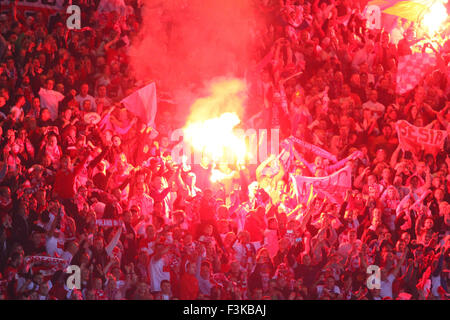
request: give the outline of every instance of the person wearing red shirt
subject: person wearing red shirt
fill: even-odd
[[[75,195],[74,184],[75,184],[75,180],[78,175],[82,170],[87,161],[88,157],[89,156],[85,156],[77,166],[71,171],[71,161],[69,156],[64,156],[61,160],[61,165],[60,170],[56,172],[54,185],[53,189],[54,195],[63,200],[73,199]]]
[[[197,299],[199,292],[198,280],[195,275],[196,271],[196,262],[188,262],[186,267],[187,271],[183,274],[180,280],[179,288],[179,292],[180,300],[193,300]]]

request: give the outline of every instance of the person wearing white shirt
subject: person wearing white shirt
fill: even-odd
[[[90,101],[91,109],[94,112],[98,111],[97,110],[96,102],[94,97],[88,94],[89,88],[88,84],[85,83],[81,85],[80,92],[81,93],[76,96],[75,95],[75,99],[80,106],[83,106],[83,104],[85,100],[89,100]]]
[[[54,84],[54,80],[48,79],[46,83],[46,88],[40,88],[39,94],[40,100],[41,109],[47,108],[49,110],[51,118],[54,122],[58,118],[58,114],[59,102],[64,99],[64,95],[57,91],[53,90]]]
[[[155,248],[155,252],[151,258],[148,267],[149,272],[151,281],[151,292],[161,292],[161,283],[164,279],[170,281],[170,272],[168,266],[168,260],[167,253],[170,248],[162,244],[157,244]]]
[[[388,298],[393,299],[394,297],[393,296],[392,285],[401,267],[404,263],[407,254],[407,250],[405,250],[402,255],[402,257],[393,270],[390,272],[384,268],[381,268],[380,271],[381,276],[380,281],[380,296],[383,298]]]
[[[370,93],[369,97],[369,101],[365,102],[362,106],[363,110],[368,109],[372,111],[377,119],[383,116],[383,115],[385,111],[385,106],[377,101],[378,97],[378,93],[376,90],[372,90]]]

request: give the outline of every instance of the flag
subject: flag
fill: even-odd
[[[413,54],[400,57],[399,58],[397,76],[397,94],[403,94],[415,88],[426,74],[429,68],[435,66],[437,62],[434,54],[422,53],[415,53]]]
[[[418,154],[423,147],[426,153],[437,154],[438,151],[443,149],[445,139],[446,139],[448,134],[447,131],[430,129],[423,127],[417,127],[412,125],[408,122],[404,120],[401,120],[396,122],[396,127],[401,148],[405,151],[410,151],[414,153],[414,154]]]
[[[125,107],[129,111],[136,115],[138,117],[146,124],[154,129],[156,124],[154,123],[157,110],[157,103],[156,88],[155,83],[152,83],[138,90],[122,100],[121,102]]]
[[[413,21],[419,22],[423,16],[433,4],[440,0],[408,0],[404,1],[396,0],[374,0],[368,2],[368,6],[378,6],[382,13],[403,18],[408,20]]]
[[[330,175],[323,177],[313,177],[297,176],[291,175],[291,180],[294,186],[299,202],[307,203],[308,199],[311,195],[311,188],[313,188],[314,192],[327,198],[331,201],[337,203],[342,203],[347,190],[351,189],[352,184],[351,175],[351,166],[347,166]]]
[[[371,29],[383,29],[389,32],[395,27],[397,18],[403,18],[418,24],[422,23],[424,18],[433,6],[443,2],[442,0],[373,0],[368,2],[363,14],[367,22],[367,27]]]

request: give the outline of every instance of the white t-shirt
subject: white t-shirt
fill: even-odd
[[[380,284],[381,284],[380,292],[380,296],[383,298],[388,297],[393,298],[392,286],[394,279],[395,281],[395,276],[391,274],[389,274],[386,279],[385,281],[381,280]]]
[[[50,257],[54,257],[55,256],[55,252],[59,258],[64,252],[64,250],[62,249],[64,246],[64,239],[54,237],[53,235],[52,237],[48,238],[46,242],[46,251]]]
[[[96,112],[97,110],[95,99],[94,97],[88,94],[84,97],[80,96],[82,95],[77,95],[75,98],[75,99],[79,104],[81,109],[83,106],[83,104],[85,100],[89,100],[91,103],[91,111]]]
[[[149,215],[153,212],[154,200],[149,195],[145,194],[141,195],[143,196],[136,196],[132,198],[129,202],[129,210],[133,205],[137,205],[140,207],[141,211],[144,215]]]
[[[170,282],[170,272],[163,271],[166,264],[165,261],[164,257],[160,259],[156,262],[153,257],[150,259],[149,268],[151,291],[153,292],[157,292],[161,291],[160,285],[162,280],[169,280]]]
[[[383,114],[385,110],[385,106],[382,104],[378,102],[375,102],[375,103],[369,100],[370,101],[365,102],[362,106],[363,109],[368,109],[375,113],[375,115],[378,119]]]
[[[63,96],[60,92],[53,90],[49,90],[42,88],[41,88],[39,92],[40,99],[41,109],[46,108],[49,110],[51,118],[54,122],[57,119],[58,115],[58,103],[64,99],[64,94]]]

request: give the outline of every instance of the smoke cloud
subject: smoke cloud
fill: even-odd
[[[150,81],[157,81],[159,87],[172,90],[198,87],[217,77],[235,78],[242,77],[251,57],[251,53],[249,49],[254,38],[253,30],[257,24],[251,0],[145,0],[142,13],[143,25],[140,34],[133,40],[130,52],[132,69],[136,78],[145,82]]]

